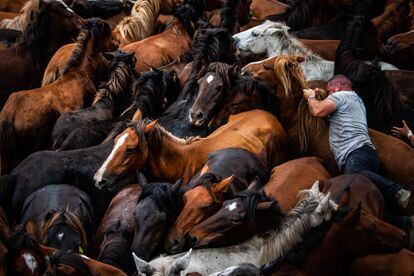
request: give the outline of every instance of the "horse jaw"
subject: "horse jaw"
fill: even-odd
[[[150,264],[144,260],[143,260],[136,256],[134,252],[132,252],[133,257],[136,267],[138,275],[141,276],[152,275],[152,274],[154,270]]]

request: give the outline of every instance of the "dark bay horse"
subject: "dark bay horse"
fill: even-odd
[[[114,149],[94,176],[98,188],[111,188],[118,178],[132,173],[145,167],[153,179],[157,181],[162,180],[172,182],[182,177],[186,184],[200,170],[207,160],[209,153],[221,149],[231,147],[238,147],[243,148],[257,155],[262,162],[269,168],[285,160],[286,135],[275,117],[270,113],[259,110],[255,110],[231,116],[229,122],[216,130],[206,138],[187,140],[180,139],[172,135],[155,122],[141,121],[131,124],[126,130],[116,137]],[[258,119],[262,124],[256,124]]]
[[[71,250],[82,253],[86,253],[93,233],[95,220],[93,204],[89,196],[78,188],[70,185],[62,185],[49,185],[42,188],[33,193],[25,200],[20,217],[20,224],[25,224],[27,220],[32,220],[36,227],[36,232],[40,242],[47,246],[65,250]]]
[[[96,58],[102,50],[114,50],[111,31],[107,23],[97,18],[86,21],[78,38],[76,47],[67,63],[62,76],[55,82],[50,85],[31,90],[16,92],[10,96],[0,114],[0,137],[2,137],[0,147],[1,161],[1,174],[7,173],[32,152],[47,148],[50,144],[50,136],[54,123],[60,114],[82,108],[89,104],[96,92],[94,83],[99,64]]]
[[[61,1],[41,1],[37,18],[37,20],[28,25],[23,32],[21,41],[17,46],[0,51],[0,107],[2,107],[11,93],[17,91],[39,87],[42,77],[43,72],[46,67],[47,63],[57,49],[64,44],[72,42],[78,33],[80,25],[80,18]]]
[[[142,188],[138,201],[133,213],[135,221],[135,231],[133,240],[131,244],[131,248],[134,253],[141,258],[148,260],[156,253],[163,252],[163,239],[167,232],[169,227],[173,224],[181,208],[181,200],[179,190],[183,181],[179,180],[173,185],[163,182],[158,182],[148,183],[144,175],[140,173],[138,177],[138,181]]]
[[[256,182],[263,184],[267,182],[269,173],[264,164],[253,154],[243,149],[237,148],[227,148],[209,154],[207,162],[203,167],[191,180],[189,184],[182,188],[183,198],[183,209],[176,220],[174,224],[170,229],[165,241],[167,251],[176,253],[182,250],[185,242],[186,235],[192,227],[212,214],[220,208],[223,201],[232,197],[239,192],[245,190],[251,182]]]
[[[63,144],[72,131],[82,127],[88,127],[89,124],[110,120],[125,109],[127,103],[131,100],[132,96],[130,92],[130,88],[133,80],[133,74],[132,72],[135,61],[133,55],[129,55],[123,52],[115,52],[114,56],[110,56],[111,60],[109,66],[111,73],[108,81],[100,86],[91,107],[62,114],[56,122],[52,132],[53,149],[59,149]]]
[[[133,212],[141,192],[141,186],[136,184],[131,184],[120,190],[117,195],[113,198],[104,215],[95,234],[93,256],[99,261],[119,268],[126,272],[131,273],[133,272],[134,267],[132,263],[132,258],[130,246],[134,235],[135,227],[135,221]]]

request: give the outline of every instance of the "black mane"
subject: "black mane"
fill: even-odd
[[[10,253],[12,254],[16,254],[21,248],[32,250],[36,252],[36,253],[40,253],[40,247],[38,241],[32,236],[25,231],[25,227],[21,224],[10,236],[8,240],[5,242]]]
[[[235,29],[237,22],[238,11],[238,7],[239,3],[242,0],[225,0],[222,7],[220,11],[221,18],[220,27],[227,29],[230,33]]]

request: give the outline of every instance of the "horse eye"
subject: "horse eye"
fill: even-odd
[[[126,155],[128,156],[134,153],[134,149],[132,148],[127,148],[125,152]]]
[[[241,106],[241,102],[234,102],[236,103],[232,103],[232,107],[235,109],[239,108]]]
[[[255,31],[252,31],[252,35],[255,36],[259,36],[259,33]]]

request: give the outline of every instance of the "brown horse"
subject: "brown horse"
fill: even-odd
[[[299,39],[300,42],[307,48],[314,53],[318,55],[324,59],[331,61],[335,61],[335,56],[336,50],[340,42],[339,40],[319,40],[303,39]]]
[[[288,6],[288,5],[285,4],[276,0],[252,0],[252,2],[250,8],[250,12],[253,19],[265,20],[267,16],[279,14],[285,11]]]
[[[321,158],[326,162],[328,168],[332,175],[336,175],[338,172],[332,153],[329,147],[328,136],[328,129],[324,122],[311,116],[309,112],[306,104],[303,100],[303,89],[307,87],[298,63],[303,59],[298,57],[287,56],[275,58],[274,64],[261,64],[258,69],[250,66],[244,70],[261,80],[266,80],[273,84],[276,89],[276,96],[280,104],[279,109],[280,114],[279,119],[287,131],[293,152],[299,152],[300,149],[308,154]],[[412,175],[414,171],[414,162],[411,161],[414,151],[409,145],[393,137],[373,130],[369,130],[370,136],[377,150],[381,162],[383,175],[398,183],[409,190],[414,190],[412,179]],[[414,210],[414,200],[404,212],[411,214]]]
[[[385,41],[392,36],[401,33],[409,31],[411,26],[410,9],[410,1],[400,0],[388,0],[382,14],[372,19],[373,24],[374,24],[378,31],[379,38],[383,41]]]
[[[55,51],[64,44],[72,42],[74,37],[78,34],[80,22],[79,17],[75,14],[61,1],[42,1],[39,8],[38,15],[35,21],[28,25],[23,32],[21,40],[17,46],[0,51],[0,108],[2,108],[8,97],[12,92],[39,87],[43,72],[47,63]]]
[[[112,200],[95,234],[93,256],[99,261],[119,268],[126,272],[131,272],[132,258],[130,252],[130,245],[134,234],[135,224],[133,212],[141,192],[141,186],[136,184],[131,184],[122,189]]]
[[[99,63],[97,57],[102,50],[113,50],[112,35],[108,24],[98,19],[91,19],[86,22],[78,39],[77,46],[73,51],[71,57],[68,61],[64,70],[64,74],[55,82],[47,86],[35,89],[13,93],[0,113],[0,133],[1,139],[0,152],[2,161],[1,174],[7,173],[29,154],[33,152],[50,146],[50,135],[54,124],[60,114],[82,108],[91,102],[96,91],[95,84]]]
[[[344,272],[348,270],[354,260],[362,256],[373,254],[392,253],[397,252],[404,247],[404,243],[405,233],[398,228],[382,221],[374,216],[363,211],[360,205],[347,214],[339,223],[335,223],[331,226],[327,223],[322,224],[322,226],[307,234],[303,240],[304,242],[288,253],[277,262],[276,269],[273,269],[272,275],[333,275],[339,272]],[[301,257],[297,259],[298,253]],[[321,240],[318,245],[317,240]]]
[[[161,33],[127,45],[122,49],[129,53],[135,52],[135,56],[137,61],[135,68],[137,72],[141,72],[148,71],[152,65],[157,68],[172,62],[189,50],[191,46],[192,37],[194,32],[194,25],[197,19],[197,13],[191,5],[186,4],[177,9],[176,15],[168,24],[165,30]]]
[[[262,162],[269,168],[284,161],[285,157],[286,134],[277,120],[272,114],[259,110],[255,110],[231,116],[227,124],[221,127],[205,138],[196,139],[191,142],[174,137],[155,122],[150,123],[143,121],[139,121],[131,125],[115,139],[115,145],[110,155],[94,176],[97,188],[112,187],[117,179],[121,176],[146,167],[155,181],[163,180],[173,182],[182,177],[186,183],[200,170],[207,160],[209,153],[221,149],[231,147],[239,147],[247,150],[257,155]]]
[[[15,0],[17,1],[11,0],[1,0],[0,3],[0,11],[7,12],[19,13],[19,12],[26,3],[28,1],[24,0]]]
[[[414,70],[414,65],[410,61],[414,59],[414,30],[408,32],[395,35],[389,38],[384,46],[384,53],[381,57],[386,61],[391,63],[401,69],[410,70]]]
[[[414,275],[414,252],[404,249],[399,252],[392,254],[370,255],[356,259],[352,264],[350,271],[350,275],[362,275],[366,276],[383,275]]]
[[[35,20],[37,18],[41,2],[42,1],[36,0],[29,0],[31,1],[27,1],[20,11],[20,14],[9,19],[3,19],[0,23],[0,28],[9,29],[13,29],[17,30],[22,31],[26,28],[28,24]]]

